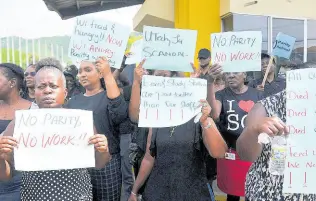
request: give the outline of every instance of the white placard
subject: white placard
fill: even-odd
[[[64,109],[33,109],[31,110],[22,110],[16,111],[15,120],[14,137],[18,140],[19,144],[18,148],[14,150],[15,169],[22,171],[33,171],[50,170],[69,169],[95,167],[95,162],[94,145],[88,145],[88,139],[94,135],[93,122],[93,116],[91,111]]]
[[[139,127],[169,127],[181,125],[187,122],[197,115],[201,110],[200,103],[199,101],[203,99],[205,100],[207,95],[207,81],[202,79],[194,78],[174,78],[155,76],[143,76],[142,82],[141,97],[139,120]]]
[[[287,100],[286,104],[287,114],[287,125],[290,131],[287,150],[286,165],[284,173],[283,193],[293,193],[316,194],[316,182],[314,178],[316,178],[316,148],[315,144],[316,140],[316,127],[315,120],[316,114],[315,110],[316,94],[316,88],[310,87],[316,85],[316,69],[303,69],[301,70],[296,70],[288,71],[286,76],[287,78]]]
[[[140,39],[136,41],[132,44],[130,51],[130,56],[126,59],[125,64],[135,64],[141,62],[142,58],[142,53],[143,39]]]
[[[247,31],[243,32],[231,32],[217,33],[211,34],[211,48],[212,46],[211,57],[212,63],[216,63],[222,65],[224,72],[238,72],[257,71],[261,71],[261,55],[262,37],[262,33],[259,31]]]
[[[194,72],[190,63],[194,61],[194,56],[196,47],[197,35],[197,30],[187,30],[144,26],[143,31],[143,38],[142,59],[146,58],[146,62],[145,62],[143,67],[147,69],[166,70],[188,72]]]
[[[130,32],[128,27],[116,23],[103,20],[99,20],[85,17],[77,17],[76,22],[73,33],[71,37],[68,50],[68,55],[72,60],[79,61],[87,60],[88,61],[95,61],[98,57],[103,56],[107,58],[112,68],[113,67],[119,69],[123,60],[124,55]]]

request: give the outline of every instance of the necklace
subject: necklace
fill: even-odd
[[[177,126],[173,126],[175,127],[170,127],[170,137],[172,137],[174,133]]]
[[[84,96],[93,96],[104,90],[105,89],[101,88],[100,89],[92,94],[88,95],[85,93]]]
[[[18,100],[15,104],[9,105],[11,104],[6,104],[8,105],[8,109],[3,110],[3,115],[1,119],[6,120],[8,119],[8,111],[12,110],[14,114],[14,112],[18,109],[14,107],[14,106],[19,104],[20,100]],[[1,108],[3,108],[5,105],[3,101],[2,100],[0,107]]]

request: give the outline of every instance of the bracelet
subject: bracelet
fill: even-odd
[[[137,196],[137,194],[132,191],[131,190],[131,194],[135,196]]]
[[[212,122],[211,124],[210,120],[208,120],[208,124],[202,128],[207,129],[208,129],[212,127]]]

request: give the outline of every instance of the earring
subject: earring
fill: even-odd
[[[13,85],[9,86],[12,88],[13,88]]]

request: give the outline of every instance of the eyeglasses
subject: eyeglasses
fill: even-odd
[[[29,75],[33,77],[36,75],[36,72],[25,72],[24,75],[26,77]]]

